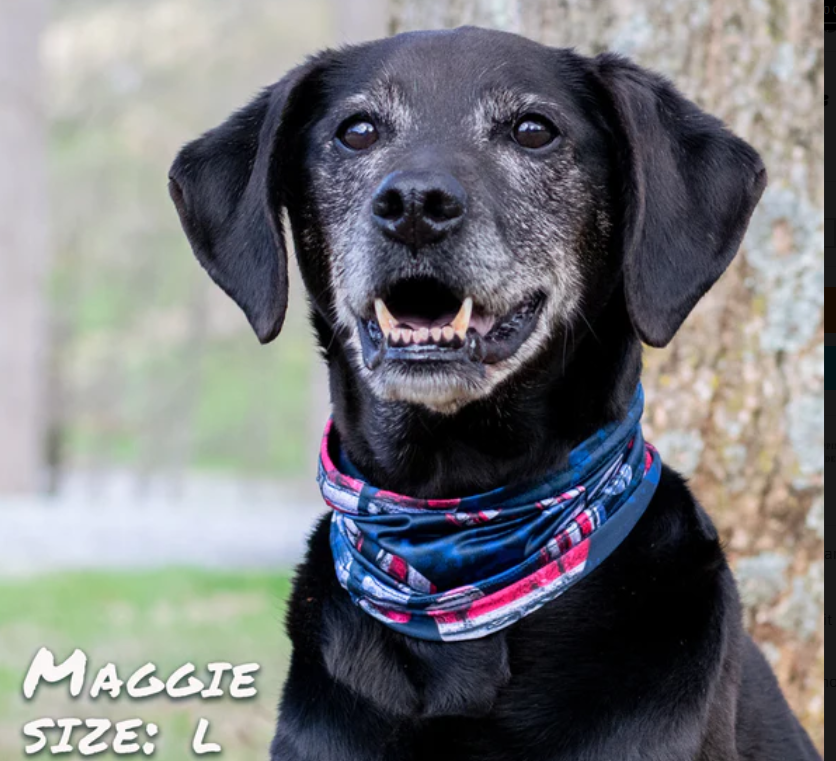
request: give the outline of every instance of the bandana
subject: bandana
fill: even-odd
[[[420,640],[453,641],[480,638],[508,626],[545,605],[595,569],[620,545],[641,517],[655,492],[661,474],[661,460],[655,449],[643,440],[641,426],[644,398],[640,385],[624,420],[607,425],[570,452],[566,467],[544,479],[462,498],[418,499],[375,488],[365,482],[339,449],[330,419],[325,428],[317,477],[323,497],[333,511],[330,538],[337,577],[356,605],[391,628]],[[337,468],[331,455],[333,449],[341,467]]]

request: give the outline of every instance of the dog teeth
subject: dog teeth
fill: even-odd
[[[380,327],[385,337],[389,337],[395,328],[396,324],[396,320],[390,312],[381,298],[377,298],[374,305],[377,319]]]
[[[387,343],[391,346],[407,346],[411,344],[422,345],[430,344],[443,345],[455,344],[460,345],[465,342],[473,311],[473,301],[471,297],[466,297],[456,315],[450,323],[442,327],[423,327],[413,329],[405,325],[398,326],[398,321],[390,311],[382,298],[376,298],[374,304],[377,321]]]
[[[444,330],[448,327],[452,328],[454,334],[464,341],[465,335],[470,323],[472,312],[473,302],[472,298],[468,296],[464,300],[456,316],[450,325],[445,327]],[[444,340],[452,340],[452,335],[451,337]]]

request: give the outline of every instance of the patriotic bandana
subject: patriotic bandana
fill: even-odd
[[[364,481],[338,448],[330,419],[325,428],[317,478],[324,500],[333,510],[330,539],[338,580],[359,607],[394,630],[423,640],[452,641],[480,638],[508,626],[545,605],[595,569],[619,546],[642,516],[658,485],[662,463],[656,450],[642,439],[643,392],[640,385],[624,420],[606,426],[570,452],[566,468],[542,480],[461,498],[443,499],[418,499],[375,488]]]

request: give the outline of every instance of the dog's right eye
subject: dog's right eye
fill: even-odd
[[[516,143],[522,147],[532,150],[536,150],[546,147],[555,141],[559,135],[559,130],[553,123],[544,117],[534,114],[530,114],[521,118],[513,128],[513,137]]]
[[[352,150],[357,151],[365,150],[369,148],[379,140],[379,134],[375,125],[369,119],[362,117],[354,117],[342,123],[337,132],[336,137],[343,145]]]

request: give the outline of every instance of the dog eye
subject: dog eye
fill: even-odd
[[[361,151],[370,148],[379,139],[379,134],[374,124],[366,118],[358,117],[352,117],[341,125],[337,132],[337,139],[345,146],[355,151]]]
[[[544,117],[536,115],[526,115],[517,122],[513,129],[513,138],[521,147],[529,149],[537,149],[545,147],[553,142],[558,137],[559,132],[556,126]]]

